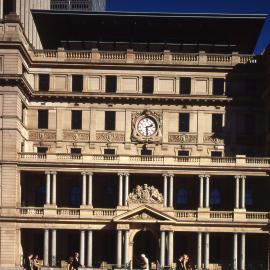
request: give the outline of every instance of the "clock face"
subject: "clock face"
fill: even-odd
[[[157,130],[157,126],[155,121],[151,118],[147,117],[143,118],[138,122],[137,128],[140,134],[147,137],[154,135]]]

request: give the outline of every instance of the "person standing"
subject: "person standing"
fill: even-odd
[[[31,254],[25,259],[24,268],[26,270],[32,270],[32,266],[33,260],[32,262],[33,256],[33,254]]]
[[[67,263],[67,270],[73,270],[74,269],[73,266],[73,257],[69,257]]]
[[[179,265],[178,270],[185,270],[184,263],[184,256],[182,255],[181,254],[178,260],[179,263],[177,264]]]
[[[38,258],[38,255],[35,255],[33,259],[33,270],[37,270],[41,267],[40,266]]]
[[[149,261],[145,254],[141,254],[141,269],[148,270],[149,270]]]
[[[74,270],[78,270],[78,268],[82,266],[79,261],[79,252],[75,252],[73,259],[72,266]]]

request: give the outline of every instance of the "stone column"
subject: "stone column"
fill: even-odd
[[[118,201],[118,206],[122,206],[123,192],[123,173],[118,173],[119,179],[119,186]]]
[[[92,258],[93,250],[93,234],[92,230],[89,230],[88,233],[88,245],[87,260],[87,267],[92,267],[93,265],[93,256]]]
[[[173,207],[173,177],[174,177],[172,174],[168,177],[170,177],[170,187],[169,202],[169,207]]]
[[[127,266],[129,262],[129,252],[128,254],[129,247],[129,231],[127,230],[125,230],[124,235],[125,239],[124,246],[124,262],[125,266]]]
[[[205,181],[206,188],[205,189],[205,208],[209,208],[209,201],[210,187],[209,180],[210,176],[205,176],[206,180]]]
[[[197,252],[197,269],[200,270],[202,269],[202,262],[201,264],[202,260],[202,234],[200,231],[198,234]]]
[[[121,268],[122,262],[122,230],[118,230],[117,233],[117,267],[120,268]]]
[[[0,19],[3,19],[3,0],[0,0]]]
[[[88,203],[87,201],[88,206],[92,206],[92,199],[93,195],[92,197],[93,191],[93,174],[94,173],[90,172],[88,174]]]
[[[43,259],[44,257],[43,262],[44,266],[49,266],[49,231],[50,230],[46,229],[44,231],[44,252]]]
[[[46,176],[46,204],[50,204],[50,196],[51,198],[50,193],[50,188],[51,190],[50,183],[50,172],[45,172]]]
[[[163,186],[163,192],[164,194],[163,193],[164,197],[164,207],[167,207],[167,174],[163,174],[164,181]]]
[[[84,172],[82,172],[83,179],[82,180],[82,205],[86,205],[86,173]]]
[[[205,268],[208,269],[209,267],[209,233],[205,233]]]
[[[124,205],[127,205],[128,198],[129,192],[129,173],[125,173],[125,194]]]
[[[241,208],[244,209],[245,209],[246,205],[245,207],[245,195],[246,191],[245,193],[246,185],[246,178],[245,176],[241,176],[242,181],[241,184]]]
[[[241,252],[240,256],[241,254],[240,259],[240,270],[245,270],[245,245],[246,236],[243,232],[243,234],[241,234]]]
[[[168,265],[171,266],[172,266],[173,260],[173,255],[174,257],[173,250],[174,250],[173,231],[169,231],[168,234]]]
[[[53,175],[52,180],[52,204],[56,205],[56,194],[57,190],[56,179],[57,172],[52,172],[52,177]]]
[[[199,208],[203,208],[203,198],[204,200],[203,196],[204,198],[203,193],[204,181],[204,177],[203,175],[199,175],[200,180],[200,184],[199,195],[200,193],[199,198]]]
[[[80,263],[83,267],[85,264],[85,232],[83,229],[80,233],[80,255],[79,260],[80,258]]]
[[[238,234],[236,233],[234,233],[234,237],[233,252],[233,270],[237,270],[238,268]]]
[[[235,183],[235,208],[238,209],[239,207],[239,180],[240,176],[235,176],[235,180],[236,178]]]
[[[165,266],[165,231],[161,231],[160,234],[160,266],[163,267]]]
[[[51,266],[55,267],[56,265],[56,243],[57,245],[56,240],[56,230],[54,229],[52,230],[51,247]]]

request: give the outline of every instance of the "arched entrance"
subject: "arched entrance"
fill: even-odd
[[[144,253],[149,260],[149,264],[152,262],[156,262],[159,258],[159,243],[158,238],[153,232],[149,231],[139,231],[135,236],[133,242],[133,268],[137,268],[136,269],[140,268],[140,255]]]

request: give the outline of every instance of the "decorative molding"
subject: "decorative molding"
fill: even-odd
[[[129,224],[117,224],[117,230],[129,230],[130,228]]]
[[[101,142],[124,142],[125,140],[125,136],[124,132],[96,132],[96,141]]]
[[[29,140],[36,141],[55,141],[56,139],[56,131],[29,131]]]
[[[63,134],[63,138],[64,140],[75,141],[89,141],[90,138],[89,133],[90,132],[73,131],[64,131]]]
[[[225,142],[225,137],[223,136],[218,136],[214,134],[210,133],[211,134],[204,134],[203,138],[203,142],[205,143],[220,144],[224,144]]]
[[[163,195],[153,186],[148,186],[147,184],[143,184],[142,186],[137,185],[129,195],[128,198],[128,203],[130,204],[135,203],[133,204],[143,203],[158,204],[162,204],[164,199],[163,200]]]
[[[186,134],[176,133],[172,134],[170,133],[168,137],[168,140],[169,142],[184,143],[182,144],[187,143],[197,143],[198,136],[194,134]]]
[[[145,212],[141,212],[143,213],[140,213],[129,218],[128,220],[155,220],[157,219]]]

